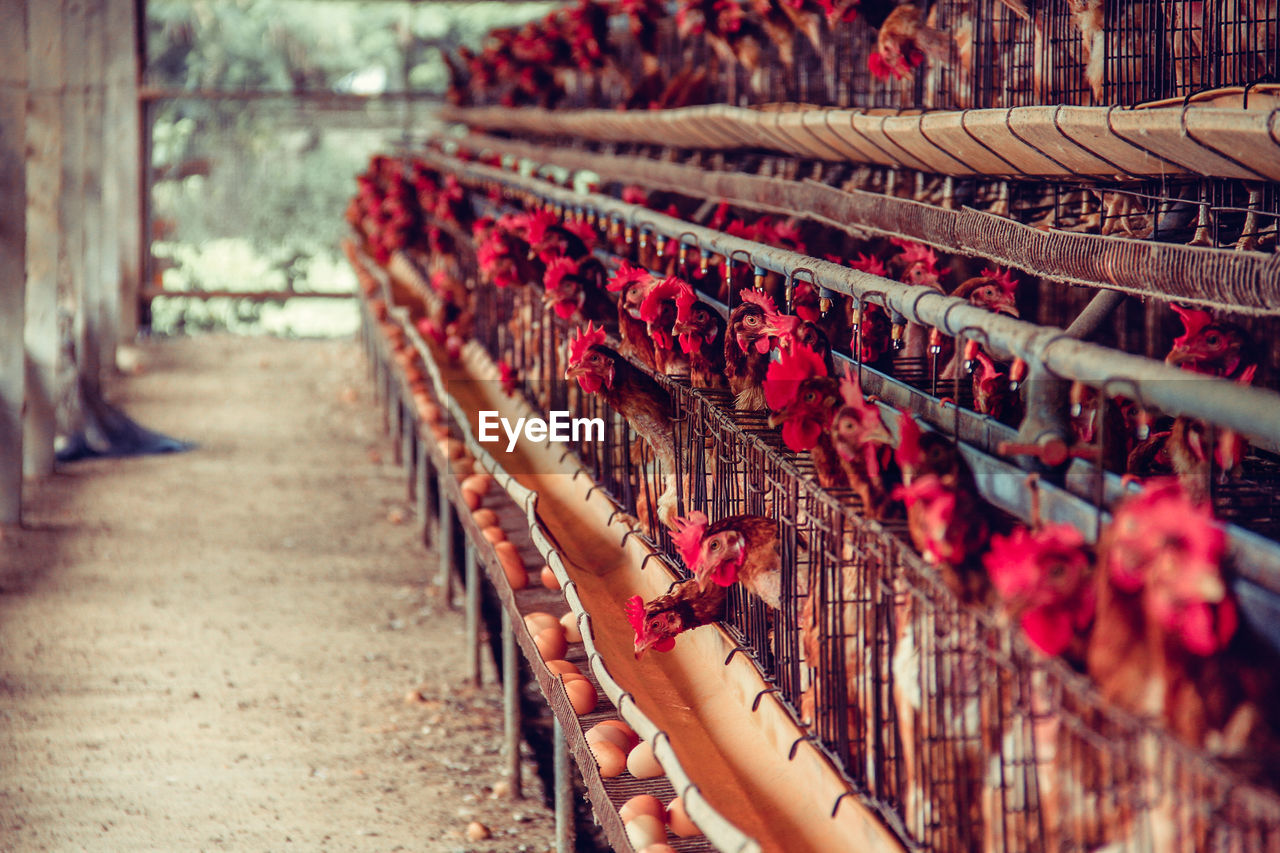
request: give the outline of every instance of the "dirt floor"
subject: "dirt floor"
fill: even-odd
[[[554,826],[531,766],[526,766],[524,801],[501,795],[501,689],[490,679],[478,690],[465,685],[462,616],[435,595],[433,557],[421,546],[402,472],[393,466],[356,343],[210,338],[148,344],[141,374],[117,382],[112,396],[137,422],[200,446],[180,455],[80,462],[27,489],[26,529],[5,531],[0,546],[0,850],[505,851],[550,849]],[[493,838],[472,842],[465,834],[473,819],[490,828]]]

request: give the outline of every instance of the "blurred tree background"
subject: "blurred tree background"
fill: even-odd
[[[341,214],[371,153],[405,144],[434,126],[433,114],[448,81],[441,53],[463,44],[476,47],[491,28],[518,24],[545,15],[557,3],[481,2],[402,2],[378,0],[146,0],[145,128],[149,133],[151,170],[147,180],[154,285],[165,293],[151,302],[151,329],[158,334],[212,330],[306,336],[351,334],[358,323],[354,301],[307,298],[309,292],[354,292],[354,279],[338,248],[346,229]],[[279,290],[303,295],[271,302],[224,298],[197,299],[175,295],[196,290],[254,292]]]

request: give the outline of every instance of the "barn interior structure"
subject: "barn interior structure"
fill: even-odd
[[[551,848],[559,851],[1186,851],[1280,851],[1280,346],[1280,16],[1278,0],[596,0],[467,3],[324,0],[0,0],[0,524],[0,558],[19,567],[27,499],[89,458],[129,467],[137,454],[202,454],[205,448],[145,423],[119,402],[134,357],[274,336],[291,348],[328,334],[361,355],[356,387],[407,507],[416,553],[413,583],[457,604],[465,678],[500,684],[501,799],[522,795],[522,755],[539,768]],[[465,836],[466,849],[509,849],[499,837]],[[345,58],[349,42],[383,59]]]

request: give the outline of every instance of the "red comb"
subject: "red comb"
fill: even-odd
[[[581,239],[589,248],[592,247],[597,239],[597,235],[593,227],[584,220],[575,220],[564,221],[563,226],[565,229]]]
[[[778,316],[778,311],[772,297],[762,292],[751,289],[745,289],[740,292],[740,296],[743,302],[753,304],[763,309],[767,316]]]
[[[860,253],[855,261],[851,262],[850,266],[854,269],[876,275],[880,276],[884,276],[886,272],[883,262],[880,258],[874,255],[868,255]]]
[[[1175,349],[1187,346],[1193,338],[1206,326],[1212,322],[1212,317],[1208,312],[1198,309],[1187,309],[1175,303],[1170,306],[1181,318],[1184,328],[1184,334],[1174,340],[1173,345]]]
[[[647,200],[647,193],[640,187],[635,185],[631,185],[623,188],[621,195],[621,199],[624,203],[640,205],[644,205]]]
[[[607,285],[607,290],[611,292],[622,292],[630,283],[652,281],[653,277],[648,271],[642,268],[633,266],[623,260]]]
[[[871,74],[877,79],[883,81],[888,80],[892,72],[891,67],[887,64],[882,55],[877,51],[873,51],[868,56],[868,67]]]
[[[603,344],[605,340],[605,331],[603,327],[594,327],[590,321],[585,330],[579,328],[570,342],[570,364],[576,364],[582,359],[590,348]]]
[[[867,402],[852,366],[846,363],[840,385],[840,392],[844,405],[861,413],[874,410],[878,416],[879,410],[875,405]]]
[[[671,538],[687,567],[692,570],[696,567],[701,547],[701,541],[706,532],[708,525],[708,517],[700,511],[695,511],[684,517],[675,517],[672,521],[672,527]]]
[[[895,457],[900,466],[918,466],[923,459],[923,454],[919,443],[922,433],[912,414],[900,410],[901,416],[899,420],[899,440],[895,452]]]
[[[981,273],[982,276],[991,279],[1007,293],[1012,293],[1017,290],[1018,282],[1014,277],[1012,271],[1008,269],[1002,270],[998,267],[992,268],[984,268]]]
[[[902,250],[902,255],[909,265],[917,263],[923,264],[932,270],[936,270],[937,256],[933,249],[927,247],[922,244],[898,238],[890,238],[890,242]]]
[[[527,232],[524,239],[532,245],[537,245],[545,239],[549,227],[556,225],[559,221],[554,213],[546,209],[542,209],[529,214],[527,225]]]
[[[554,259],[547,264],[543,279],[546,290],[553,291],[558,289],[566,276],[575,276],[580,268],[578,262],[570,258],[561,256]]]
[[[641,319],[648,323],[657,320],[661,305],[667,299],[676,299],[681,292],[681,288],[690,289],[689,285],[677,277],[671,275],[649,289],[641,305],[640,311]]]
[[[824,360],[808,347],[802,344],[797,343],[782,352],[780,358],[769,363],[765,379],[762,385],[766,402],[770,409],[776,412],[783,411],[794,400],[801,382],[812,377],[826,377],[827,372]]]

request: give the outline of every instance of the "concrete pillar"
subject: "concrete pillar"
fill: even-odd
[[[57,365],[59,346],[58,305],[58,278],[62,236],[59,217],[62,186],[64,75],[64,47],[62,25],[63,0],[49,0],[28,5],[29,62],[29,107],[27,127],[27,276],[25,341],[27,358],[26,412],[24,422],[24,467],[28,476],[47,476],[54,471],[54,441],[56,429]]]
[[[0,0],[0,54],[6,61],[0,64],[0,524],[15,525],[21,522],[22,496],[22,413],[25,383],[24,335],[26,275],[26,177],[25,170],[27,94],[27,4],[21,0]]]
[[[113,277],[118,298],[109,302],[104,330],[104,350],[103,365],[113,364],[116,343],[132,341],[137,333],[137,299],[142,273],[141,263],[143,248],[141,195],[143,190],[142,171],[141,118],[138,97],[140,65],[136,0],[106,0],[107,78],[108,85],[106,111],[108,126],[105,137],[108,147],[105,166],[103,191],[111,237],[105,243],[108,253],[103,262],[114,265]]]

